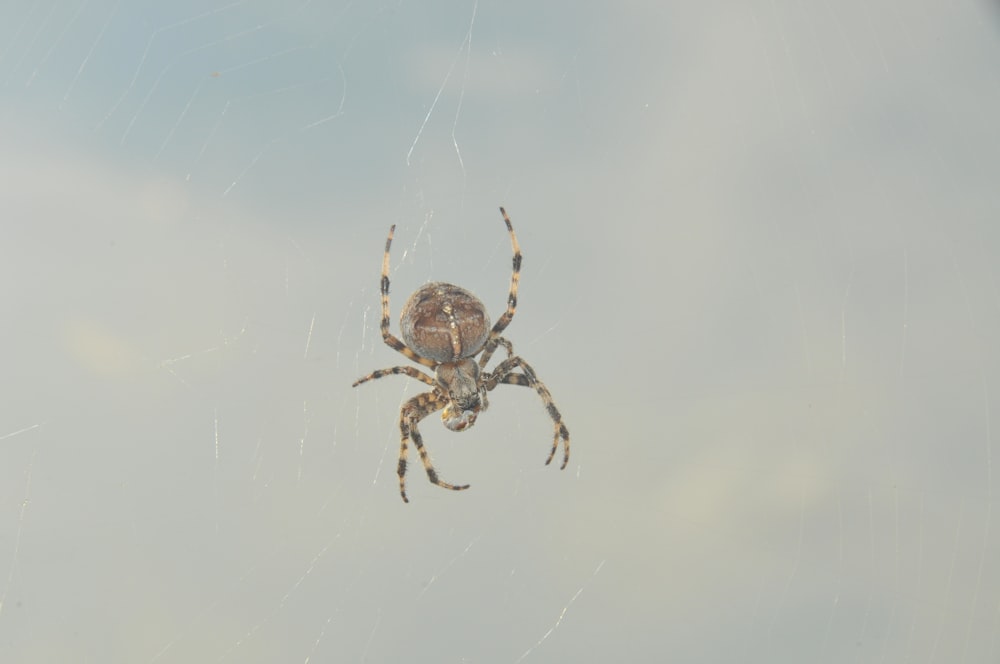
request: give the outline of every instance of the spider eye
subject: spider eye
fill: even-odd
[[[462,410],[455,408],[453,404],[448,404],[444,409],[441,416],[444,424],[447,428],[453,431],[462,431],[472,426],[475,422],[480,407],[475,406],[471,409]]]

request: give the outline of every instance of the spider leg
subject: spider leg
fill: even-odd
[[[568,430],[562,421],[562,417],[550,393],[543,383],[538,379],[532,367],[520,357],[516,356],[507,359],[500,363],[484,380],[486,390],[492,390],[500,383],[532,387],[540,397],[554,425],[554,435],[552,447],[545,464],[550,464],[557,450],[560,439],[562,439],[564,452],[563,459],[560,469],[567,467],[570,451],[570,438]],[[519,367],[523,373],[518,374],[511,371]]]
[[[490,340],[497,338],[510,323],[516,311],[519,280],[522,259],[522,255],[510,219],[503,207],[499,207],[510,235],[513,253],[511,281],[506,310],[497,321],[490,332]]]
[[[524,374],[510,373],[499,381],[500,383],[523,386],[528,387],[532,387],[532,384]]]
[[[504,337],[497,336],[489,339],[484,346],[482,353],[479,360],[479,365],[480,369],[484,369],[499,345],[503,345],[506,350],[508,359],[513,356],[512,344]]]
[[[389,331],[390,321],[389,289],[390,283],[389,277],[390,255],[390,249],[394,234],[395,225],[391,225],[386,242],[383,260],[380,285],[382,315],[380,325],[380,330],[384,343],[413,361],[428,367],[435,367],[437,363],[432,360],[422,357],[409,348]]]
[[[443,488],[454,490],[466,490],[470,485],[454,485],[440,480],[436,471],[425,448],[417,426],[418,422],[428,415],[441,409],[447,404],[447,399],[437,391],[422,393],[408,400],[401,409],[400,417],[401,445],[397,472],[399,477],[400,493],[404,502],[409,502],[405,489],[405,476],[407,468],[408,447],[407,440],[411,439],[416,447],[426,473],[430,482]]]
[[[352,385],[353,388],[367,381],[378,379],[387,375],[400,374],[404,374],[421,381],[433,387],[436,386],[436,382],[433,378],[413,367],[405,366],[396,366],[394,367],[377,370],[355,381]]]

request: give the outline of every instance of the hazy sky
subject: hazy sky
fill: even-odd
[[[985,662],[1000,659],[1000,447],[996,422],[1000,406],[1000,127],[1000,16],[988,2],[552,2],[325,3],[57,0],[0,5],[0,291],[6,304],[0,428],[0,660],[7,662],[609,662]],[[442,479],[472,488],[456,494],[430,485],[412,449],[406,506],[396,487],[399,406],[427,386],[399,375],[351,389],[351,381],[375,369],[410,364],[379,338],[379,273],[387,228],[396,223],[392,260],[392,328],[409,293],[428,280],[452,281],[480,295],[494,319],[505,309],[511,248],[498,206],[508,210],[524,254],[519,306],[506,335],[550,389],[573,437],[569,467],[545,466],[553,427],[537,394],[501,385],[473,428],[457,435],[431,415],[420,428]]]

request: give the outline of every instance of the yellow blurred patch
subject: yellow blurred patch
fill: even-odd
[[[141,358],[131,344],[97,321],[89,320],[76,320],[69,323],[65,330],[65,346],[70,355],[81,365],[96,375],[107,378],[123,378],[133,375],[141,366]]]
[[[176,180],[168,178],[157,178],[145,181],[137,191],[137,197],[141,218],[157,225],[173,225],[182,219],[188,208],[189,204],[188,194],[182,183]]]

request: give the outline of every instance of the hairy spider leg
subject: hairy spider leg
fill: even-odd
[[[378,379],[387,375],[404,374],[421,381],[433,387],[437,387],[437,383],[433,378],[413,367],[405,366],[396,366],[394,367],[377,370],[359,379],[352,383],[352,388],[368,381]]]
[[[517,356],[507,359],[500,363],[484,380],[487,392],[493,390],[498,384],[503,383],[534,388],[542,400],[547,411],[554,424],[554,435],[552,447],[545,464],[550,464],[553,459],[558,447],[559,440],[562,439],[564,452],[563,459],[560,469],[565,469],[568,463],[570,451],[570,437],[567,427],[563,424],[562,417],[550,393],[543,383],[538,379],[532,367],[521,358]],[[519,375],[511,372],[519,367],[523,373]]]
[[[448,402],[447,398],[435,392],[425,392],[417,395],[406,402],[401,410],[400,420],[401,444],[398,465],[398,472],[401,496],[404,502],[409,502],[405,490],[405,476],[407,468],[408,447],[407,440],[411,439],[416,447],[426,473],[430,482],[440,487],[457,491],[467,489],[470,485],[453,485],[440,479],[425,448],[417,426],[418,422],[427,416],[443,408]]]
[[[480,369],[484,369],[499,345],[503,345],[506,350],[508,359],[513,356],[513,350],[511,342],[505,338],[500,336],[489,339],[485,345],[479,360]]]
[[[433,360],[420,356],[389,331],[390,321],[389,289],[390,285],[389,275],[390,259],[390,249],[394,234],[395,225],[391,225],[386,242],[383,260],[380,285],[382,312],[380,328],[384,343],[401,353],[411,360],[425,366],[433,368],[438,364]]]
[[[490,342],[494,341],[510,323],[515,313],[517,304],[517,297],[522,257],[518,242],[510,220],[504,208],[500,207],[500,211],[503,217],[511,239],[513,253],[512,264],[512,273],[506,311],[502,314],[493,327],[490,334]],[[491,347],[495,348],[495,344]]]

